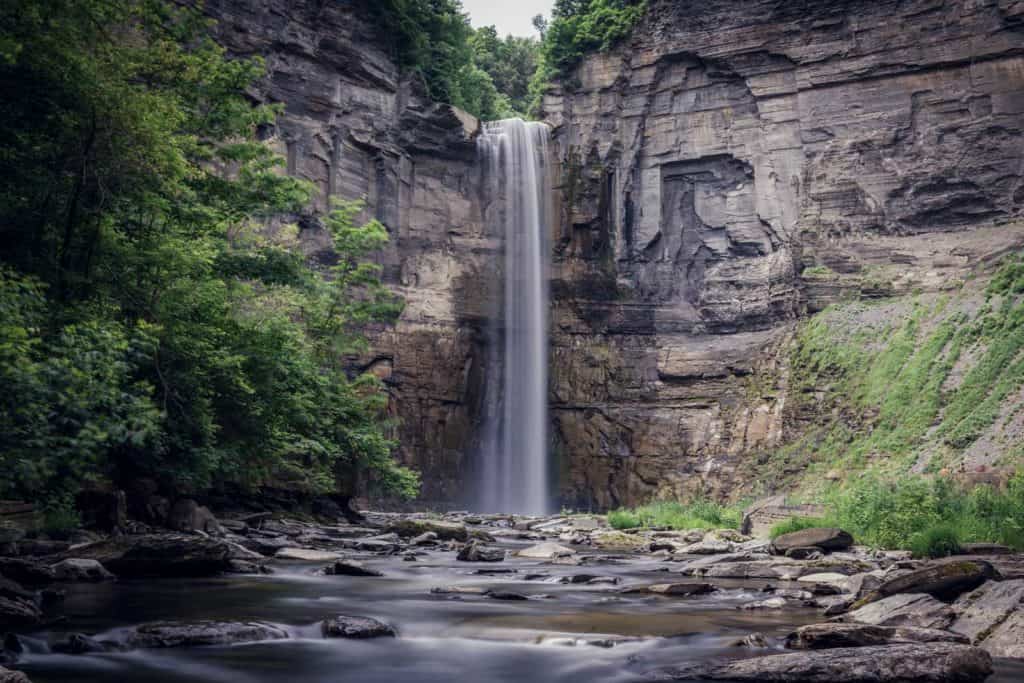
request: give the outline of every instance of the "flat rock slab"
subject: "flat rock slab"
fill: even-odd
[[[1024,658],[1024,580],[988,582],[969,594],[963,595],[952,605],[957,616],[950,629],[963,635],[996,657]]]
[[[980,560],[969,560],[954,558],[952,560],[936,562],[883,582],[873,593],[880,598],[903,593],[926,593],[935,597],[951,600],[962,594],[975,589],[990,579],[999,578],[991,563]]]
[[[275,554],[275,558],[285,560],[326,562],[336,560],[340,558],[341,553],[326,551],[289,547],[278,550]]]
[[[992,659],[984,650],[966,645],[941,643],[937,644],[916,644],[810,651],[760,657],[721,664],[699,665],[661,672],[659,680],[710,681],[731,681],[735,683],[907,683],[982,683],[992,672]]]
[[[858,608],[843,616],[843,621],[886,626],[907,626],[920,628],[943,629],[948,628],[955,618],[955,613],[950,606],[926,594],[900,594],[877,601]]]
[[[140,625],[129,635],[124,643],[127,647],[147,649],[208,646],[288,639],[288,633],[280,627],[260,622],[237,622],[202,621],[193,623],[175,622],[163,622]]]
[[[515,554],[519,557],[533,559],[552,559],[558,557],[566,557],[576,555],[575,551],[565,546],[551,542],[544,542],[519,551]]]
[[[718,590],[713,585],[706,583],[664,583],[659,584],[625,587],[620,592],[624,594],[648,594],[680,596],[704,595]]]
[[[199,536],[171,534],[150,534],[134,536],[125,536],[74,548],[75,558],[96,559],[109,571],[121,578],[187,577],[212,576],[228,570],[231,551],[229,545],[222,540]]]
[[[466,526],[459,523],[428,519],[402,519],[393,522],[387,526],[387,531],[404,538],[416,537],[428,532],[434,532],[440,540],[453,540],[463,542],[467,541],[469,536]]]
[[[908,627],[891,627],[853,623],[826,623],[803,626],[787,637],[785,646],[790,649],[807,650],[876,646],[895,643],[951,643],[970,644],[968,639],[962,635],[943,630]]]
[[[373,618],[341,615],[325,619],[321,625],[322,635],[327,638],[366,639],[381,637],[396,637],[396,631],[390,626]]]

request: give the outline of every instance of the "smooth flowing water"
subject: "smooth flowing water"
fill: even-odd
[[[552,213],[548,150],[549,128],[544,124],[513,119],[487,123],[477,145],[484,165],[492,220],[500,223],[505,242],[503,311],[501,317],[503,355],[499,411],[493,417],[501,422],[490,426],[493,438],[484,444],[479,507],[489,511],[541,514],[551,511],[547,428],[548,334],[548,237]]]

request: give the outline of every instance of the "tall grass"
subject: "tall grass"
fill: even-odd
[[[671,502],[656,502],[630,509],[620,509],[608,513],[608,522],[615,529],[653,528],[666,528],[678,530],[727,528],[738,529],[742,519],[742,512],[740,508],[723,506],[713,502],[704,500],[687,503]]]

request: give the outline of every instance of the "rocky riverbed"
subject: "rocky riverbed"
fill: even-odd
[[[129,683],[335,681],[712,681],[987,681],[1002,683],[1024,680],[1024,558],[995,547],[975,548],[976,554],[932,562],[858,547],[841,531],[810,530],[769,542],[730,531],[614,531],[598,516],[531,518],[453,513],[442,516],[369,514],[359,523],[320,523],[275,519],[263,514],[217,521],[199,509],[188,532],[172,533],[136,526],[131,533],[75,545],[21,541],[7,548],[16,555],[0,558],[0,619],[6,635],[0,681]]]

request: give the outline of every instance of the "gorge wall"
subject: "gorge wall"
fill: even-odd
[[[554,431],[563,466],[563,491],[571,505],[604,507],[699,491],[740,496],[777,487],[742,465],[794,439],[804,423],[789,389],[789,354],[795,320],[837,301],[954,289],[968,271],[1021,244],[1024,203],[1024,3],[1001,0],[868,0],[788,2],[773,0],[654,0],[632,39],[607,53],[590,57],[544,99],[544,116],[553,126],[565,169],[560,190],[564,204],[555,278],[553,375]]]
[[[835,302],[941,294],[1024,242],[1024,6],[1018,0],[653,0],[634,36],[610,52],[591,56],[543,98],[543,116],[554,128],[561,219],[555,227],[552,282],[551,429],[565,505],[608,508],[697,490],[734,497],[775,488],[745,466],[795,440],[808,423],[807,402],[791,395],[790,362],[797,321]],[[398,326],[373,332],[374,353],[360,362],[383,378],[391,395],[400,459],[424,472],[423,501],[440,506],[466,503],[486,400],[485,367],[490,358],[487,322],[500,295],[501,236],[489,233],[475,152],[476,120],[425,98],[379,47],[383,42],[359,3],[269,0],[207,1],[220,40],[233,54],[265,56],[269,73],[255,99],[285,103],[285,114],[267,136],[287,159],[287,171],[317,183],[320,197],[306,215],[294,216],[308,257],[328,262],[332,254],[319,221],[331,198],[367,198],[366,216],[381,219],[393,239],[382,259],[387,279],[408,302]]]

